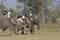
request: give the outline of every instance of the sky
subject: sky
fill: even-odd
[[[16,5],[19,3],[15,0],[7,0],[5,1],[3,0],[3,5],[4,5],[9,9],[10,8],[14,8],[12,9],[16,10]],[[21,8],[20,9],[21,12],[24,8],[24,4],[22,3],[20,3]],[[1,4],[1,0],[0,0],[0,4]]]
[[[17,2],[16,0],[5,0],[7,1],[3,1],[3,4],[8,8],[14,8],[12,9],[16,10],[16,6]],[[52,9],[53,9],[60,4],[60,0],[55,0],[55,2],[52,2],[54,3],[47,8]],[[23,3],[20,3],[21,7],[20,11],[21,11],[25,8],[24,7]],[[0,4],[1,2],[1,0],[0,0]]]
[[[15,9],[16,5],[17,1],[16,3],[16,0],[7,0],[5,1],[3,0],[3,5],[7,6],[6,7]],[[1,3],[1,0],[0,1]]]
[[[52,3],[53,4],[48,7],[48,8],[53,10],[60,4],[60,0],[56,0]]]

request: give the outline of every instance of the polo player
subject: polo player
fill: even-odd
[[[11,13],[12,12],[8,11],[7,16],[9,18],[11,18],[11,15],[10,17]]]
[[[32,11],[29,11],[31,12],[27,15],[29,15],[29,19],[32,20],[33,20],[33,18]]]
[[[29,13],[29,16],[32,16],[32,13]]]
[[[7,11],[5,8],[2,12],[3,16],[6,17]]]
[[[32,11],[30,11],[29,14],[29,16],[33,16],[32,13]]]
[[[21,14],[17,17],[17,21],[21,21],[19,22],[23,23],[23,19],[25,19],[25,16]]]
[[[4,18],[6,18],[10,20],[11,16],[10,17],[11,13],[9,10],[4,9],[2,12]]]

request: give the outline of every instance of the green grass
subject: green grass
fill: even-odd
[[[40,28],[41,29],[60,29],[60,24],[46,24],[42,25],[41,23]]]
[[[42,31],[51,32],[60,32],[60,24],[46,24],[42,25],[41,23],[40,28],[41,33]]]
[[[34,33],[32,36],[32,34],[24,35],[17,35],[5,36],[0,36],[0,40],[60,40],[60,25],[58,24],[45,24],[43,25],[45,26],[41,25],[40,30],[38,33]],[[5,30],[8,32],[9,32],[9,29]]]

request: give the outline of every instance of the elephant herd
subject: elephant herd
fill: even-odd
[[[0,16],[0,29],[4,31],[3,32],[7,29],[9,28],[11,32],[11,33],[18,34],[18,33],[21,29],[21,34],[25,34],[26,32],[26,34],[30,33],[33,34],[35,32],[34,27],[34,25],[38,25],[36,26],[38,31],[39,31],[40,25],[39,18],[33,17],[34,18],[25,17],[25,19],[23,19],[23,23],[22,24],[19,20],[18,22],[16,17],[9,19],[2,16]]]

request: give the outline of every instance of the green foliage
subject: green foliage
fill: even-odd
[[[54,21],[59,17],[60,17],[60,11],[58,10],[60,7],[57,7],[53,12],[50,8],[49,10],[48,7],[46,7],[52,5],[55,0],[17,0],[17,2],[24,2],[25,3],[27,7],[26,7],[25,11],[28,10],[30,11],[31,9],[33,12],[33,14],[38,14],[41,18],[41,19],[45,18],[45,19],[53,22]],[[46,11],[46,15],[45,13]]]
[[[54,9],[50,9],[46,12],[49,12],[46,14],[50,15],[46,17],[49,17],[50,21],[54,23],[56,20],[56,19],[60,18],[60,5],[56,6]]]
[[[13,10],[15,9],[10,8],[11,16],[12,17],[14,17],[18,14]]]
[[[51,20],[52,23],[55,23],[57,18],[56,17],[52,17]]]
[[[17,0],[17,2],[24,2],[27,6],[25,10],[28,10],[26,9],[33,11],[34,14],[37,14],[39,10],[39,6],[43,4],[42,3],[41,0]]]
[[[18,2],[24,2],[26,0],[15,0]]]
[[[48,6],[52,5],[55,0],[46,0],[48,4]]]
[[[5,6],[1,6],[0,4],[0,10],[2,10],[6,8]]]

